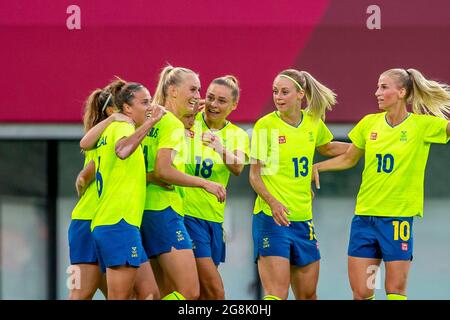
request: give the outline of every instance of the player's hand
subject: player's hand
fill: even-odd
[[[151,121],[155,124],[162,118],[167,111],[166,110],[163,106],[157,105],[152,105],[146,109],[146,115],[147,119]]]
[[[198,102],[196,112],[200,112],[204,111],[206,103],[205,104],[205,99],[200,99]]]
[[[221,184],[214,182],[206,180],[205,181],[204,189],[208,192],[215,195],[220,203],[224,202],[226,199],[226,190]]]
[[[317,164],[314,164],[312,168],[311,182],[314,183],[317,190],[320,190],[320,184],[319,173],[318,169]]]
[[[219,137],[210,132],[206,132],[202,134],[202,141],[203,145],[210,147],[220,154],[224,153],[223,152],[223,146],[221,142]]]
[[[81,198],[85,192],[86,190],[86,181],[81,177],[77,177],[76,181],[75,186],[77,193],[78,197]]]
[[[289,226],[290,222],[286,216],[290,214],[288,209],[280,202],[275,199],[269,203],[272,212],[273,218],[277,225],[280,226]]]
[[[129,117],[122,113],[118,112],[114,112],[110,117],[112,118],[112,121],[125,122],[127,122],[133,125],[134,127],[135,123],[130,117]]]

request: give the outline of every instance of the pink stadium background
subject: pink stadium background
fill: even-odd
[[[357,122],[364,114],[376,111],[377,106],[373,97],[379,72],[392,67],[413,67],[423,71],[428,77],[450,81],[449,55],[450,0],[425,1],[345,0],[204,1],[194,0],[150,1],[136,0],[125,2],[101,0],[56,1],[50,0],[20,1],[0,3],[1,45],[0,60],[2,99],[3,106],[0,110],[0,122],[25,123],[81,123],[82,103],[91,90],[106,83],[115,75],[131,81],[141,82],[153,92],[159,70],[168,62],[176,66],[184,66],[199,72],[203,84],[202,95],[207,84],[215,77],[225,74],[234,74],[241,80],[242,96],[238,111],[232,114],[231,120],[249,124],[272,109],[271,86],[274,76],[283,69],[290,67],[308,71],[337,92],[339,103],[327,118],[329,122],[342,123]],[[81,30],[69,30],[66,26],[67,6],[77,4],[81,10]],[[377,4],[381,10],[381,30],[369,30],[366,26],[368,5]]]

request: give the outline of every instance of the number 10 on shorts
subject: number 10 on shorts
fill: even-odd
[[[408,241],[410,237],[410,225],[408,221],[394,221],[392,222],[394,229],[394,240],[399,240],[399,238],[403,241]]]

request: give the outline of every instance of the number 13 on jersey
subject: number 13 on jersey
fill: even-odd
[[[308,158],[304,156],[300,158],[292,158],[292,160],[294,164],[294,175],[295,177],[299,177],[300,174],[302,177],[306,177],[308,175],[309,171],[309,166],[308,168],[309,163]]]

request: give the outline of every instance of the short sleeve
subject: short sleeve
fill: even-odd
[[[259,160],[263,162],[267,161],[269,146],[269,131],[259,120],[255,125],[252,132],[251,139],[250,157],[254,159]]]
[[[316,146],[321,146],[326,144],[332,141],[333,140],[333,136],[331,132],[325,124],[320,118],[319,120],[319,124],[317,134]]]
[[[445,119],[433,116],[425,115],[423,116],[424,128],[424,142],[428,143],[432,143],[445,144],[450,140],[447,134],[447,128],[449,121]]]
[[[172,149],[178,152],[182,149],[185,143],[185,130],[181,122],[177,119],[173,117],[173,118],[168,115],[163,116],[168,118],[166,119],[162,118],[167,121],[167,123],[159,127],[160,132],[158,134],[159,139],[157,149],[161,149],[165,148],[168,149]]]
[[[366,130],[368,120],[368,116],[367,116],[360,120],[354,128],[349,132],[348,136],[349,138],[356,147],[360,149],[365,149],[366,141]]]

